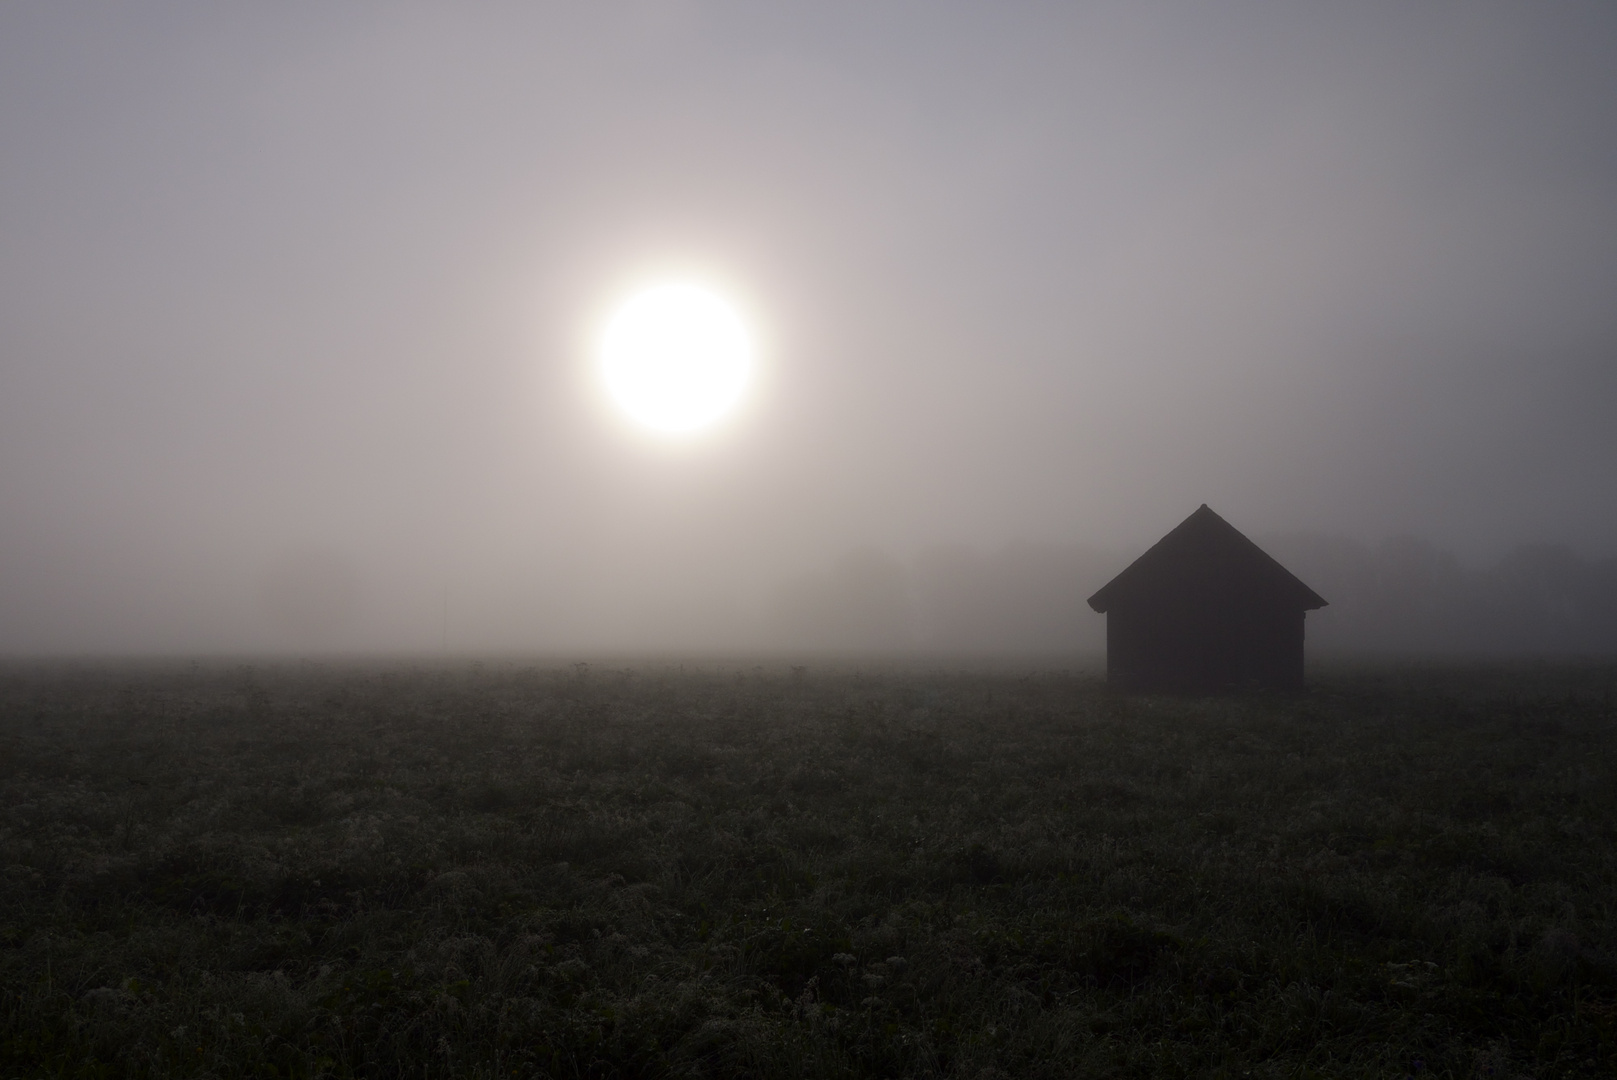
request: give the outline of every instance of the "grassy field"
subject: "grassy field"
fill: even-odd
[[[1617,1075],[1617,665],[1601,664],[1344,666],[1317,672],[1307,695],[1201,699],[1110,696],[1092,675],[917,666],[879,670],[658,664],[542,667],[495,663],[451,666],[10,666],[0,670],[0,1076],[957,1077],[1153,1076],[1588,1077]]]

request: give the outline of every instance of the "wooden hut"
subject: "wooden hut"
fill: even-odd
[[[1109,683],[1122,689],[1200,691],[1262,687],[1296,689],[1304,684],[1304,614],[1328,603],[1204,504],[1089,599],[1089,606],[1107,616],[1107,670]]]

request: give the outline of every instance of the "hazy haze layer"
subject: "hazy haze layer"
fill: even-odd
[[[774,643],[1071,646],[1097,640],[1102,619],[1079,605],[1090,587],[1205,501],[1250,536],[1329,534],[1367,547],[1407,534],[1488,567],[1525,542],[1555,542],[1597,561],[1617,551],[1617,11],[1598,5],[1029,5],[666,3],[610,5],[7,4],[0,8],[0,652],[726,648]],[[727,288],[755,324],[765,362],[747,407],[703,438],[672,447],[619,421],[591,377],[588,339],[605,306],[637,277],[667,268],[699,270]]]

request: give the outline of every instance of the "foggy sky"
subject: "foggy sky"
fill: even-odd
[[[0,652],[225,652],[259,649],[730,647],[760,643],[775,609],[893,564],[936,574],[1010,550],[1099,552],[1070,564],[1106,568],[1137,553],[1205,501],[1247,534],[1326,533],[1369,544],[1407,534],[1483,562],[1526,542],[1561,542],[1592,558],[1617,551],[1617,10],[1597,4],[875,4],[804,3],[0,5]],[[630,429],[600,400],[586,342],[603,306],[639,275],[697,269],[732,291],[760,333],[763,370],[745,409],[703,438],[677,446]]]

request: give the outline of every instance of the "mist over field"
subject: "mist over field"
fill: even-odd
[[[1596,5],[756,4],[662,0],[581,7],[520,4],[7,4],[0,8],[0,654],[724,651],[1098,652],[1105,633],[1084,598],[1204,502],[1331,601],[1307,619],[1309,649],[1369,652],[1609,653],[1617,649],[1617,127],[1617,12]],[[758,373],[735,414],[690,438],[664,439],[626,422],[599,387],[592,350],[603,312],[634,282],[663,273],[696,273],[731,297],[758,341]]]
[[[796,1078],[1475,1077],[1593,1080],[1617,1075],[1617,6],[1494,2],[791,0],[284,0],[271,4],[13,0],[0,3],[0,1077]]]
[[[1617,560],[1590,561],[1559,545],[1523,545],[1492,564],[1469,566],[1452,553],[1408,536],[1368,545],[1339,537],[1293,534],[1257,537],[1261,545],[1331,601],[1306,617],[1307,642],[1318,652],[1344,654],[1608,654],[1617,650]],[[938,547],[905,562],[869,549],[850,551],[825,570],[790,581],[776,596],[767,625],[772,640],[789,646],[953,653],[1101,653],[1105,647],[1105,619],[1090,612],[1084,600],[1126,565],[1133,553],[1089,548],[1018,544],[991,552]]]

